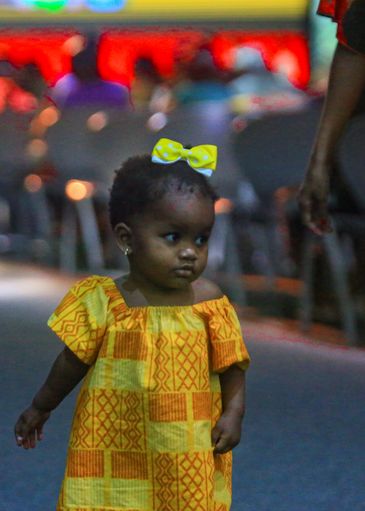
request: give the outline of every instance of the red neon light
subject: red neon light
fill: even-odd
[[[160,31],[118,31],[105,33],[100,40],[98,65],[100,72],[104,79],[117,81],[129,86],[134,77],[134,70],[135,62],[141,57],[148,58],[152,60],[161,76],[165,78],[171,78],[174,74],[177,59],[191,58],[199,47],[206,39],[205,34],[198,31],[178,30]]]
[[[216,34],[211,41],[212,52],[218,65],[224,69],[231,69],[235,63],[233,62],[234,54],[233,49],[245,45],[258,49],[261,53],[266,66],[271,71],[279,71],[280,57],[284,62],[285,56],[291,56],[291,65],[287,70],[287,77],[296,87],[303,88],[307,87],[310,76],[310,64],[308,43],[306,38],[303,34],[294,32],[250,32],[228,31]]]
[[[101,76],[105,79],[130,85],[134,75],[134,64],[139,57],[150,57],[163,78],[171,78],[176,73],[176,60],[189,60],[203,43],[210,47],[216,63],[221,69],[231,69],[233,65],[233,48],[242,45],[252,46],[259,49],[269,70],[275,71],[282,63],[290,63],[287,71],[289,80],[297,87],[305,88],[309,80],[310,72],[308,44],[305,36],[298,32],[256,32],[224,31],[209,36],[201,31],[176,29],[163,31],[151,30],[132,30],[107,32],[101,36],[98,57],[98,65]],[[32,30],[24,32],[0,31],[0,58],[8,59],[17,66],[36,61],[45,79],[52,85],[65,74],[71,71],[71,56],[65,49],[64,42],[76,33],[74,31],[56,31]]]
[[[76,32],[72,31],[58,31],[31,30],[22,32],[8,31],[0,31],[0,58],[7,59],[16,66],[21,66],[34,61],[38,66],[43,76],[48,83],[52,85],[61,77],[71,71],[71,55],[65,51],[64,44],[66,40]]]
[[[257,48],[261,51],[265,63],[269,70],[277,71],[279,66],[287,64],[287,77],[296,87],[304,88],[308,85],[310,74],[309,50],[306,38],[303,34],[294,32],[254,32],[226,31],[214,34],[210,39],[202,32],[173,30],[169,31],[117,31],[104,34],[101,40],[99,51],[99,68],[103,77],[107,79],[117,81],[129,86],[134,76],[134,64],[139,57],[149,57],[155,64],[162,77],[168,78],[174,75],[177,58],[184,59],[192,58],[197,49],[203,44],[210,47],[214,59],[218,67],[228,70],[233,68],[233,49],[241,45],[245,45]]]

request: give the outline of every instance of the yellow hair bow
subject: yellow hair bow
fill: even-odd
[[[156,144],[152,152],[152,161],[156,163],[167,164],[172,164],[179,160],[184,160],[196,171],[208,177],[211,176],[216,167],[217,161],[217,146],[213,145],[201,145],[193,147],[190,149],[185,149],[181,143],[165,138],[161,138]]]

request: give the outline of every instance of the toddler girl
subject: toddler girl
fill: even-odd
[[[207,263],[208,242],[214,221],[214,204],[217,197],[204,175],[211,175],[216,166],[216,146],[203,146],[187,149],[177,142],[162,138],[156,145],[151,155],[131,157],[116,174],[110,197],[110,217],[119,247],[129,259],[130,273],[115,280],[102,276],[91,276],[74,285],[49,319],[49,325],[65,344],[65,348],[57,358],[44,384],[35,396],[30,407],[22,413],[15,427],[16,443],[25,448],[34,447],[42,437],[43,425],[52,411],[81,379],[85,377],[77,402],[71,434],[65,475],[57,507],[57,511],[178,511],[229,511],[231,503],[231,449],[239,443],[244,409],[244,379],[249,357],[242,340],[238,319],[230,303],[215,284],[200,277]]]

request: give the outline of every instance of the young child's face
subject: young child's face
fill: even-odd
[[[131,243],[132,253],[130,257],[131,274],[136,277],[146,285],[168,289],[182,289],[198,278],[205,268],[208,255],[208,241],[214,222],[214,205],[211,199],[198,193],[170,192],[153,204],[133,223]]]

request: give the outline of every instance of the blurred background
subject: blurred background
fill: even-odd
[[[130,155],[149,152],[160,137],[169,137],[191,145],[210,143],[219,145],[218,169],[212,180],[221,198],[216,204],[217,222],[212,236],[207,274],[217,280],[237,306],[254,361],[249,388],[252,411],[247,424],[248,443],[242,448],[241,470],[236,473],[234,511],[359,511],[365,509],[365,496],[358,484],[364,471],[357,434],[364,418],[356,404],[363,386],[365,285],[364,259],[365,219],[364,189],[359,188],[364,157],[364,107],[362,101],[339,149],[330,203],[335,232],[322,238],[307,233],[301,224],[295,196],[303,178],[326,89],[331,58],[336,44],[336,25],[316,15],[317,0],[233,0],[219,1],[157,0],[0,0],[0,277],[2,381],[6,403],[3,446],[9,470],[4,481],[1,511],[47,511],[53,508],[61,478],[64,457],[55,455],[58,448],[65,450],[72,405],[68,403],[50,428],[55,443],[34,454],[15,451],[8,437],[12,422],[46,374],[42,364],[50,361],[59,348],[44,327],[45,320],[71,283],[89,273],[117,275],[128,269],[115,245],[108,221],[108,194],[115,170]],[[44,488],[44,476],[53,481]],[[34,473],[31,464],[43,465]],[[248,483],[240,478],[245,471]]]

